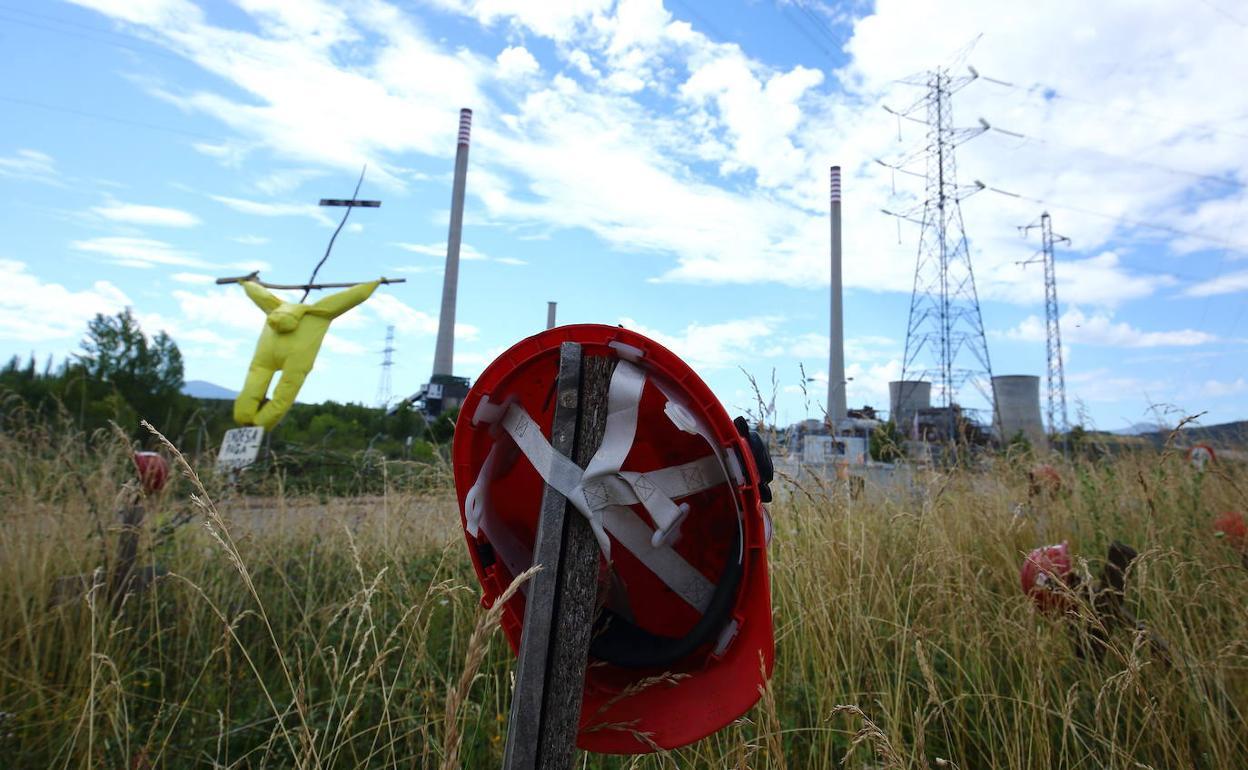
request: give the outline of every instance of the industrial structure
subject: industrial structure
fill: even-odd
[[[995,427],[999,438],[1004,446],[1020,436],[1025,439],[1037,450],[1047,450],[1047,440],[1041,416],[1039,394],[1039,377],[1034,375],[1001,375],[992,378],[996,420]]]
[[[839,165],[830,168],[830,217],[831,239],[830,262],[830,340],[827,407],[827,419],[834,433],[847,416],[847,402],[844,360],[841,219],[841,169]]]
[[[387,408],[392,397],[392,377],[391,373],[393,362],[395,325],[388,325],[387,329],[384,347],[382,351],[383,358],[377,392],[375,400],[379,407],[383,409]]]
[[[918,435],[915,419],[920,411],[930,409],[931,405],[931,382],[917,380],[907,381],[889,382],[889,394],[890,418],[906,438],[914,438]]]
[[[1047,382],[1047,411],[1048,429],[1051,435],[1059,436],[1069,432],[1069,426],[1065,392],[1064,369],[1056,286],[1054,244],[1062,243],[1070,244],[1070,239],[1053,233],[1049,213],[1043,212],[1038,222],[1019,228],[1025,236],[1030,230],[1038,228],[1041,232],[1042,247],[1040,253],[1020,264],[1025,266],[1042,260],[1044,268],[1046,325]]]
[[[422,410],[427,417],[435,417],[445,411],[459,406],[468,393],[470,385],[468,378],[456,376],[453,372],[455,323],[459,266],[472,113],[471,109],[465,108],[460,111],[447,248],[439,322],[431,379],[418,392],[401,402],[396,408],[411,404]]]
[[[890,111],[898,116],[927,126],[923,149],[898,164],[885,166],[917,175],[905,165],[920,158],[925,162],[925,188],[923,201],[909,210],[888,214],[919,224],[921,228],[897,403],[911,403],[915,398],[905,390],[911,383],[924,382],[935,385],[945,427],[943,440],[955,440],[959,434],[960,399],[966,385],[972,385],[990,403],[991,366],[960,204],[963,199],[983,188],[982,184],[959,188],[956,181],[955,147],[988,129],[984,128],[959,129],[952,126],[951,96],[976,78],[972,75],[953,77],[947,69],[938,69],[904,82],[924,87],[926,93],[906,109]]]

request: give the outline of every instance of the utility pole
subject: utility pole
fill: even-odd
[[[1070,238],[1052,233],[1050,213],[1043,212],[1038,222],[1019,228],[1025,237],[1031,229],[1041,230],[1042,248],[1040,253],[1019,264],[1025,266],[1041,260],[1044,267],[1045,293],[1047,370],[1047,416],[1050,434],[1062,437],[1062,443],[1065,447],[1065,435],[1069,429],[1068,416],[1065,392],[1064,369],[1055,274],[1055,260],[1054,247],[1056,243],[1071,244]]]
[[[381,365],[381,372],[376,397],[376,402],[381,409],[387,409],[392,396],[392,383],[391,372],[393,364],[392,354],[395,352],[394,341],[395,326],[389,325],[387,329],[385,345],[382,351],[383,355],[383,361]]]
[[[989,404],[994,404],[991,388],[991,366],[960,202],[985,187],[981,182],[959,188],[956,181],[955,147],[985,132],[987,127],[955,128],[952,122],[951,96],[977,78],[975,74],[954,77],[944,67],[902,82],[922,87],[926,93],[903,110],[885,109],[898,117],[926,127],[924,147],[901,163],[881,165],[925,178],[923,202],[903,211],[885,213],[921,226],[908,323],[901,381],[935,381],[945,420],[945,436],[950,442],[958,439],[957,412],[959,392],[970,383]],[[905,166],[921,159],[926,167],[922,175]]]

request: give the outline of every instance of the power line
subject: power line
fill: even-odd
[[[978,78],[990,83],[1015,90],[1030,96],[1038,96],[1046,101],[1057,99],[1085,104],[1095,107],[1099,111],[1111,111],[1141,116],[1157,121],[1170,123],[1194,130],[1220,134],[1248,140],[1248,133],[1242,133],[1217,127],[1208,123],[1194,123],[1132,107],[1120,107],[1097,100],[1080,97],[1061,91],[1056,87],[1038,81],[1030,86],[1023,86],[1007,81],[981,75],[973,68],[969,68]]]
[[[1200,2],[1229,20],[1241,27],[1248,27],[1248,23],[1219,6],[1209,0],[1200,0]]]
[[[1101,218],[1136,227],[1160,231],[1180,236],[1193,238],[1226,247],[1248,252],[1248,244],[1235,242],[1205,233],[1187,230],[1153,222],[1147,222],[1117,215],[1012,192],[978,182],[983,189],[1008,197],[1023,200],[1055,208],[1059,208]]]
[[[127,36],[117,34],[103,29],[21,9],[0,5],[0,20],[28,27],[144,54],[158,56],[178,61],[186,61],[183,57],[159,49],[150,45],[137,45]],[[13,12],[58,25],[74,27],[83,31],[77,31],[13,16]],[[120,38],[115,40],[106,39],[108,37]]]
[[[834,53],[804,24],[790,13],[787,8],[781,8],[781,14],[789,24],[796,29],[814,46],[819,49],[822,53],[830,58],[834,58]]]
[[[188,137],[220,142],[225,140],[220,137],[212,136],[168,126],[164,126],[156,124],[74,108],[57,105],[19,97],[0,95],[0,101],[88,118],[157,131],[182,135]]]
[[[989,127],[990,132],[1020,139],[1025,142],[1035,143],[1075,151],[1092,153],[1128,164],[1153,168],[1175,174],[1220,184],[1237,189],[1245,189],[1248,185],[1236,179],[1190,171],[1134,157],[1125,156],[1091,147],[1080,147],[1001,128],[980,118],[982,124]]]
[[[794,4],[803,12],[803,14],[813,22],[817,30],[821,32],[832,45],[838,45],[840,41],[826,22],[813,11],[809,7],[803,0],[792,0]]]

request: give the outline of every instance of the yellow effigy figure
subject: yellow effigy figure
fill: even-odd
[[[313,365],[332,320],[369,298],[381,280],[356,285],[308,305],[283,301],[254,281],[243,281],[242,285],[252,301],[266,313],[267,318],[253,357],[245,383],[234,404],[234,420],[241,426],[257,425],[271,431],[290,408]],[[272,378],[279,369],[283,373],[270,400],[265,400]]]

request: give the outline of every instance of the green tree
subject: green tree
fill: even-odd
[[[869,453],[873,461],[882,462],[894,462],[904,457],[903,444],[904,438],[894,422],[890,420],[877,427],[871,434],[869,440]]]
[[[184,380],[183,358],[176,344],[163,330],[149,340],[128,308],[115,316],[96,315],[88,324],[87,335],[81,344],[82,352],[74,356],[74,363],[66,368],[65,375],[73,375],[75,368],[90,385],[92,400],[98,405],[108,405],[103,416],[114,417],[128,414],[120,405],[128,405],[136,415],[170,431],[181,424],[189,410],[189,401],[181,392]],[[107,399],[114,394],[118,399]]]

